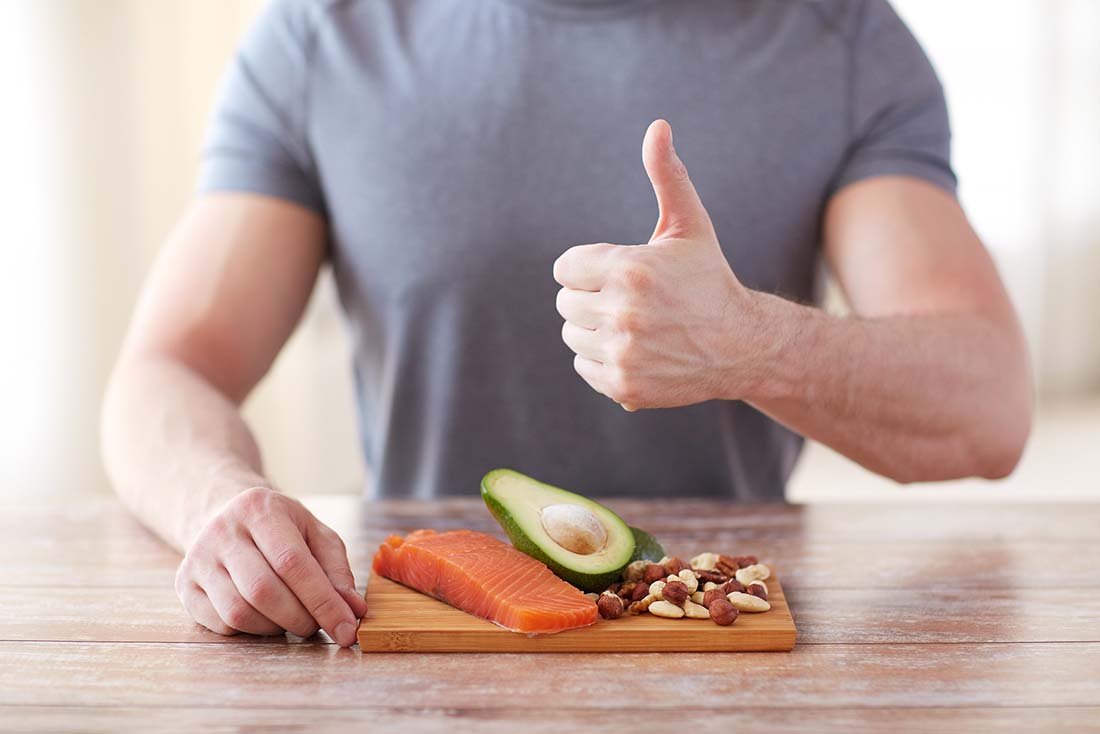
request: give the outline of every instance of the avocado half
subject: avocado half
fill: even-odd
[[[623,569],[632,559],[635,552],[635,534],[627,524],[608,508],[581,495],[543,483],[512,469],[495,469],[484,476],[481,483],[481,494],[487,506],[517,549],[546,564],[556,575],[584,591],[600,592],[618,580]],[[588,511],[578,513],[587,518],[594,516],[606,533],[606,539],[599,548],[585,553],[578,553],[564,547],[548,533],[543,521],[543,509],[553,506],[575,506]]]

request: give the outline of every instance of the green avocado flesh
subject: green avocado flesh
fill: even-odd
[[[608,508],[581,495],[546,484],[511,469],[495,469],[482,478],[481,491],[484,501],[517,549],[546,564],[556,575],[584,591],[600,592],[618,580],[623,568],[631,561],[635,550],[635,536],[630,527]],[[606,541],[599,548],[587,553],[578,553],[564,547],[548,533],[544,526],[543,509],[551,506],[578,506],[593,514],[606,533]]]
[[[630,529],[634,535],[635,549],[631,557],[630,561],[644,560],[656,562],[667,556],[666,552],[660,543],[654,536],[638,528],[630,527]]]

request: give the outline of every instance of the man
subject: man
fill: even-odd
[[[205,155],[199,195],[176,229],[149,280],[105,401],[104,453],[118,492],[143,521],[185,554],[176,588],[193,618],[218,633],[310,634],[322,627],[342,646],[353,643],[355,619],[364,612],[340,538],[264,478],[257,447],[237,410],[290,335],[324,261],[331,261],[351,328],[363,443],[374,495],[421,497],[475,492],[482,472],[511,465],[549,482],[596,495],[700,496],[777,501],[806,435],[899,482],[1009,474],[1021,454],[1032,420],[1029,369],[1017,320],[993,266],[954,197],[947,118],[940,84],[913,37],[883,0],[840,2],[593,0],[287,0],[273,5],[245,41],[225,81]],[[855,313],[838,319],[810,306],[820,260],[828,263]]]

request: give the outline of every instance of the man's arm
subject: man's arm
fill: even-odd
[[[746,397],[753,405],[794,430],[826,444],[872,470],[900,481],[940,480],[975,475],[996,479],[1008,475],[1018,462],[1030,430],[1032,411],[1030,369],[1021,329],[992,262],[954,197],[930,184],[912,178],[878,177],[847,186],[827,206],[824,230],[824,253],[850,304],[854,316],[841,319],[764,294],[757,294],[763,320],[773,325],[778,344],[772,372]]]
[[[933,480],[972,475],[1000,478],[1016,465],[1030,429],[1032,405],[1028,360],[1020,329],[994,268],[954,198],[916,179],[879,177],[845,187],[828,206],[825,224],[825,252],[856,314],[845,319],[743,287],[728,267],[706,212],[672,146],[669,126],[658,120],[647,133],[642,157],[658,198],[660,219],[648,246],[583,245],[569,249],[555,264],[555,277],[563,286],[556,305],[564,318],[563,339],[576,353],[575,368],[591,386],[628,408],[669,407],[716,399],[743,399],[798,432],[825,443],[868,468],[901,481]]]
[[[199,198],[176,227],[149,278],[109,386],[103,409],[103,456],[117,493],[144,523],[186,555],[177,576],[177,591],[192,617],[212,630],[227,634],[240,631],[271,635],[285,629],[306,637],[322,626],[339,644],[353,644],[355,618],[365,611],[362,598],[356,594],[342,541],[297,502],[274,491],[263,472],[258,449],[238,410],[240,404],[265,373],[303,312],[324,257],[326,231],[322,218],[304,208],[274,199],[244,194],[218,194]]]

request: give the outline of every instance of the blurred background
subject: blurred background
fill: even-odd
[[[167,232],[191,194],[203,131],[221,69],[262,0],[0,0],[0,86],[5,92],[0,124],[0,200],[7,234],[1,257],[0,316],[5,345],[0,376],[0,500],[110,491],[98,459],[99,400],[141,282]],[[1013,478],[997,483],[974,481],[899,488],[817,445],[808,447],[787,494],[792,501],[1067,500],[1100,499],[1100,3],[1090,0],[895,0],[895,6],[925,46],[945,85],[955,134],[954,156],[962,201],[1001,269],[1027,331],[1040,401],[1038,423],[1026,456]],[[360,491],[365,477],[355,435],[347,344],[327,273],[295,337],[245,408],[274,480],[293,493]]]

